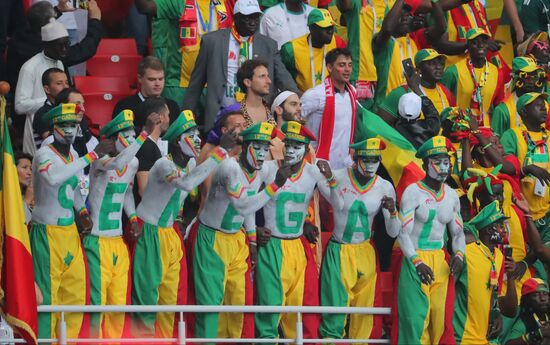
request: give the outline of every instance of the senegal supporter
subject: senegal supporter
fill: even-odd
[[[441,127],[439,114],[429,99],[425,96],[421,97],[412,92],[404,94],[399,100],[398,108],[399,118],[394,125],[396,130],[408,140],[415,148],[419,147],[430,138],[438,134]],[[426,115],[424,119],[419,118],[421,111]]]
[[[412,23],[413,16],[419,8],[421,2],[410,0],[397,0],[395,4],[385,18],[380,31],[375,36],[372,43],[374,52],[374,59],[377,73],[376,102],[379,105],[389,93],[396,88],[406,83],[404,72],[403,61],[411,58],[411,62],[415,59],[415,55],[419,49],[414,39],[412,34],[414,30]],[[444,20],[436,20],[434,25],[418,33],[415,32],[416,35],[423,35],[425,39],[429,41],[438,39],[443,33],[445,29]],[[432,15],[436,18],[443,18],[440,6],[436,0],[432,5]]]
[[[199,52],[199,48],[203,34],[231,27],[232,21],[231,13],[232,9],[226,0],[219,0],[215,2],[187,0],[136,0],[136,6],[140,13],[151,16],[154,22],[152,36],[153,46],[159,41],[164,41],[167,49],[155,49],[157,56],[165,65],[165,86],[162,95],[176,102],[181,109],[185,91],[189,84],[192,71]]]
[[[334,29],[335,23],[329,11],[325,9],[314,9],[308,16],[308,24],[310,33],[285,43],[281,48],[281,59],[292,76],[296,81],[298,88],[303,92],[322,83],[328,73],[325,64],[325,60],[327,53],[336,48],[338,39],[334,34]]]
[[[498,201],[494,201],[482,208],[477,215],[464,225],[465,232],[469,233],[465,251],[465,264],[456,281],[456,294],[454,306],[453,325],[457,344],[487,344],[489,340],[497,337],[502,329],[502,322],[501,309],[503,315],[511,317],[516,314],[517,306],[517,299],[513,275],[515,264],[511,257],[505,257],[498,247],[504,241],[506,230],[506,217],[498,207]],[[504,295],[502,288],[505,283],[509,287]],[[503,282],[505,272],[507,278],[507,282]]]
[[[491,127],[494,133],[500,136],[507,130],[522,125],[521,118],[516,108],[516,103],[519,97],[526,93],[535,92],[543,92],[546,85],[546,73],[543,69],[539,67],[533,59],[528,57],[517,57],[513,59],[512,68],[512,79],[509,91],[501,104],[495,107],[491,115]]]
[[[496,66],[487,60],[489,34],[482,29],[470,29],[466,35],[469,54],[467,56],[448,68],[443,75],[442,83],[451,91],[455,98],[457,106],[463,109],[469,108],[477,118],[479,124],[486,127],[490,127],[490,119],[489,114],[492,108],[501,102],[503,98],[504,86],[503,77]]]
[[[533,218],[544,242],[550,242],[550,153],[549,149],[550,143],[547,131],[543,126],[547,118],[547,95],[538,93],[528,93],[523,95],[518,99],[517,108],[524,125],[507,130],[503,135],[501,141],[505,149],[505,153],[514,155],[519,159],[521,176],[520,188],[523,194],[528,201]]]
[[[377,112],[387,123],[392,124],[399,118],[398,109],[398,104],[401,97],[407,92],[412,91],[421,96],[427,97],[437,109],[438,115],[446,108],[455,106],[455,101],[453,96],[449,90],[440,82],[443,75],[445,64],[445,56],[432,49],[422,49],[415,54],[414,61],[416,68],[416,72],[413,76],[407,77],[407,86],[400,86],[390,92],[381,104]],[[424,119],[424,113],[420,113],[420,119]]]
[[[264,35],[272,39],[277,42],[277,48],[280,49],[283,44],[308,33],[308,16],[314,8],[302,0],[286,0],[278,2],[278,4],[267,9],[262,16],[259,26],[259,33]]]

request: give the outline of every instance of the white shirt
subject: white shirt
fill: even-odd
[[[354,163],[349,154],[349,146],[352,133],[352,107],[350,95],[347,90],[343,93],[339,92],[335,92],[335,119],[329,161],[332,169],[340,169],[349,167]],[[306,91],[301,98],[302,110],[301,117],[307,120],[306,127],[318,138],[321,123],[326,101],[325,87],[324,83]],[[319,142],[315,141],[310,144],[316,149]]]
[[[55,60],[45,56],[43,52],[40,52],[24,63],[20,71],[18,78],[15,95],[15,110],[18,114],[27,116],[25,124],[23,140],[23,151],[34,156],[36,149],[33,136],[33,129],[32,125],[34,114],[38,109],[40,109],[46,100],[46,95],[42,83],[42,75],[47,69],[55,67],[64,70],[63,63],[59,60]]]
[[[229,40],[229,45],[227,63],[227,79],[224,92],[224,96],[222,100],[222,108],[233,104],[236,102],[235,93],[238,87],[236,76],[239,68],[239,57],[240,45],[231,33]],[[249,45],[249,59],[253,59],[252,50],[253,52],[252,45],[253,47],[252,41]],[[243,42],[248,39],[248,37],[242,37]]]
[[[279,50],[283,44],[291,40],[302,36],[309,33],[309,28],[307,25],[307,17],[314,8],[303,3],[303,11],[300,13],[293,12],[286,9],[284,2],[271,7],[265,11],[260,22],[259,32],[271,38],[276,41],[278,45]]]

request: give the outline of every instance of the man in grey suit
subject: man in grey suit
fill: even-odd
[[[256,58],[264,60],[268,65],[269,76],[275,81],[271,86],[270,95],[276,94],[277,89],[298,92],[295,82],[280,59],[277,43],[273,40],[256,32],[258,27],[261,13],[257,0],[238,0],[234,6],[233,28],[215,31],[207,34],[202,37],[199,54],[183,102],[183,109],[196,110],[203,88],[207,83],[207,98],[203,120],[203,131],[207,132],[214,124],[216,115],[221,108],[232,104],[241,99],[243,95],[237,84],[236,75],[240,65],[246,60]]]

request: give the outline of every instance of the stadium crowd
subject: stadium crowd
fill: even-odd
[[[106,118],[86,109],[95,91],[78,89],[76,65],[94,59],[107,35],[97,1],[32,1],[24,11],[19,1],[5,0],[0,7],[0,80],[8,80],[14,90],[7,97],[15,157],[32,251],[37,299],[41,304],[108,305],[243,305],[392,307],[391,317],[356,314],[302,315],[305,339],[390,339],[392,344],[550,344],[548,269],[550,258],[550,141],[548,134],[550,71],[550,0],[134,0],[129,16],[150,24],[150,45],[128,82],[136,89],[117,99]],[[200,313],[186,316],[188,335],[200,338],[296,338],[296,314]],[[175,313],[67,313],[67,337],[174,337],[178,332]],[[39,338],[57,337],[60,320],[58,313],[39,313]],[[74,14],[77,6],[87,10],[87,31],[79,39]],[[140,33],[137,46],[147,47]]]

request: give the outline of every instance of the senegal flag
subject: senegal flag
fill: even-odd
[[[386,145],[386,149],[382,151],[382,164],[391,178],[396,189],[397,198],[399,201],[403,192],[407,186],[422,179],[425,174],[422,168],[422,161],[415,157],[416,150],[412,144],[398,132],[384,121],[377,115],[361,107],[356,110],[363,113],[356,116],[359,122],[356,132],[356,142],[368,138],[378,138],[384,141]]]
[[[36,344],[37,322],[37,308],[35,290],[33,266],[29,236],[25,221],[21,192],[9,134],[7,122],[5,116],[5,98],[0,95],[0,115],[2,155],[0,159],[0,242],[2,250],[0,254],[1,273],[0,298],[2,315],[15,331],[29,344]]]

